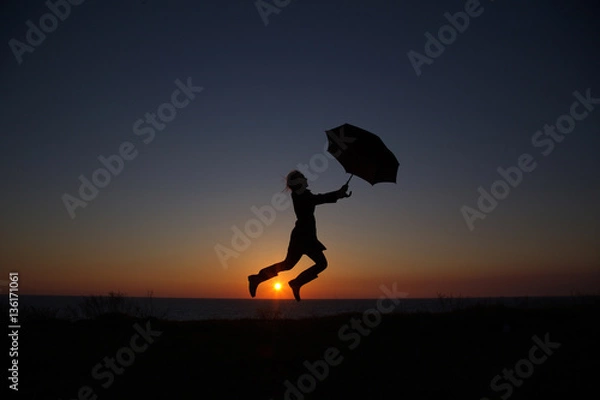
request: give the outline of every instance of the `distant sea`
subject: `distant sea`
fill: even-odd
[[[295,319],[328,316],[351,313],[361,313],[369,309],[377,307],[377,299],[320,300],[308,299],[297,302],[293,300],[237,299],[154,298],[144,298],[126,297],[126,301],[129,306],[143,310],[144,314],[159,318],[179,321],[225,319],[269,319],[284,318]],[[457,298],[441,300],[437,298],[414,299],[408,298],[400,299],[393,312],[398,313],[433,312],[445,312],[476,305],[501,305],[520,308],[545,308],[578,304],[594,300],[583,297],[568,297],[507,297],[485,298]],[[81,296],[43,296],[21,295],[19,299],[19,309],[25,310],[31,307],[43,310],[51,309],[57,312],[56,317],[71,318],[74,310],[80,310],[85,297]],[[0,299],[0,304],[6,306],[7,296],[2,295]],[[383,306],[388,307],[391,303],[387,299]]]

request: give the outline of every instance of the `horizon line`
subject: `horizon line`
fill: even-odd
[[[533,295],[522,295],[474,296],[469,296],[446,294],[442,293],[443,296],[427,297],[404,297],[398,299],[421,300],[440,299],[440,297],[447,299],[485,299],[508,298],[534,298],[565,297],[600,297],[600,294],[595,294],[581,293],[573,294]],[[295,301],[293,298],[257,298],[235,297],[177,297],[155,296],[130,296],[123,293],[114,292],[126,298],[139,299],[183,299],[187,300],[191,299],[198,300],[270,300]],[[80,295],[68,294],[20,294],[20,296],[55,297],[110,297],[110,293],[97,295],[95,294]],[[302,299],[302,302],[314,300],[378,300],[380,297],[367,297],[353,298],[314,298]]]

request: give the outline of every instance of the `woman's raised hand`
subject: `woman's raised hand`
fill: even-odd
[[[347,192],[348,190],[348,184],[344,184],[338,191],[338,194],[339,198],[343,198],[350,197],[352,193],[353,192]]]

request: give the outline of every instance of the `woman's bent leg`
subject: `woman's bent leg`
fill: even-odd
[[[298,262],[303,255],[300,253],[288,250],[286,257],[283,261],[274,264],[259,271],[258,275],[251,275],[248,277],[249,283],[249,288],[251,297],[255,297],[257,287],[261,283],[274,277],[278,275],[279,272],[289,270],[293,268]]]
[[[325,270],[327,266],[327,261],[322,251],[318,251],[312,252],[306,254],[316,263],[306,270],[299,274],[297,278],[296,278],[288,283],[292,289],[294,296],[297,301],[301,301],[299,292],[301,287],[305,284],[317,278],[319,273]]]

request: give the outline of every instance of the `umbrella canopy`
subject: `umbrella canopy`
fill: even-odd
[[[327,151],[333,155],[340,163],[344,168],[346,172],[360,177],[372,185],[381,182],[389,182],[396,183],[397,171],[399,166],[399,162],[393,153],[388,149],[380,138],[374,134],[361,128],[346,123],[338,127],[326,131],[328,139],[328,147]]]

